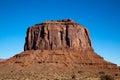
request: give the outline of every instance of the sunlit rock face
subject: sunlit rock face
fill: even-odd
[[[67,19],[67,20],[47,21],[28,28],[27,33],[26,39],[24,47],[24,51],[18,54],[17,54],[9,59],[5,60],[4,62],[0,63],[0,71],[3,72],[9,71],[10,72],[18,71],[18,72],[22,71],[29,72],[37,72],[39,73],[43,71],[44,72],[49,71],[46,73],[53,72],[59,72],[78,71],[83,71],[88,73],[88,72],[92,75],[91,73],[96,74],[97,74],[102,71],[104,71],[110,73],[119,72],[120,70],[116,64],[111,63],[104,60],[104,58],[95,53],[92,47],[90,38],[88,30],[84,27],[73,21],[74,20]]]
[[[26,40],[24,47],[24,50],[50,50],[67,49],[77,49],[81,50],[92,49],[91,44],[90,38],[88,30],[84,27],[76,23],[72,20],[68,19],[64,20],[60,20],[52,21],[48,21],[38,24],[36,24],[36,25],[29,28],[28,28]]]

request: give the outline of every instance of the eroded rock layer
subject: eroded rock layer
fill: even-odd
[[[59,68],[64,65],[64,68],[61,68],[60,70],[69,70],[67,69],[74,70],[78,70],[82,68],[82,66],[87,67],[85,70],[89,67],[90,67],[94,69],[109,69],[118,70],[118,69],[117,65],[106,61],[100,56],[95,53],[92,47],[90,38],[88,30],[84,27],[76,23],[72,20],[68,19],[64,20],[48,21],[47,21],[28,28],[27,33],[26,41],[24,47],[25,52],[19,55],[17,55],[13,57],[13,61],[10,60],[11,64],[12,62],[16,63],[25,63],[25,61],[32,63],[31,64],[38,63],[42,64],[41,68],[43,66],[45,67],[44,63],[45,64],[50,66],[52,63],[54,67],[50,67],[51,69],[59,71]],[[14,62],[14,58],[17,61],[15,62]],[[30,59],[27,58],[31,57],[30,58]],[[88,69],[88,70],[92,70],[90,69]],[[22,60],[25,59],[24,61]],[[55,68],[57,69],[54,69]]]
[[[69,19],[65,20],[51,21],[47,21],[40,24],[38,24],[29,28],[28,28],[26,40],[24,48],[24,50],[49,50],[64,49],[68,48],[73,49],[77,49],[81,50],[92,49],[91,44],[91,43],[88,30],[85,28]]]
[[[10,79],[15,80],[21,79],[19,80],[44,80],[41,78],[45,78],[45,80],[50,80],[54,78],[54,80],[87,80],[89,79],[85,79],[85,77],[88,78],[95,76],[93,77],[99,77],[105,73],[118,77],[119,76],[116,76],[120,74],[120,67],[113,63],[105,61],[104,58],[95,53],[92,47],[90,38],[88,30],[85,28],[69,19],[65,20],[49,21],[47,21],[40,24],[36,24],[36,25],[29,28],[28,27],[26,41],[24,47],[25,51],[18,54],[4,61],[0,62],[0,79],[2,80],[6,80]],[[19,77],[14,77],[14,75],[18,76]],[[75,74],[71,76],[71,73]],[[92,78],[88,80],[93,80]],[[10,74],[12,73],[13,75]],[[33,78],[31,79],[28,78]],[[101,79],[96,79],[99,80]]]

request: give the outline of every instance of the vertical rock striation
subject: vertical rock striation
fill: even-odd
[[[110,62],[105,61],[103,57],[100,56],[94,52],[92,47],[90,38],[88,30],[80,25],[69,19],[65,20],[49,21],[44,22],[28,28],[27,33],[26,39],[25,43],[24,48],[25,51],[10,58],[11,59],[6,60],[0,64],[0,71],[5,72],[6,72],[7,69],[10,72],[15,70],[19,72],[19,70],[21,71],[40,72],[45,71],[52,72],[56,71],[60,72],[75,71],[82,71],[92,74],[90,73],[94,73],[98,74],[98,72],[104,71],[109,73],[113,73],[120,72],[120,67],[117,66],[117,65]]]
[[[47,21],[40,24],[36,24],[35,26],[28,28],[26,40],[24,47],[24,50],[51,50],[66,49],[70,48],[71,49],[77,49],[81,50],[92,49],[91,43],[88,30],[84,27],[83,27],[80,25],[69,19],[65,20],[61,20],[53,21]]]

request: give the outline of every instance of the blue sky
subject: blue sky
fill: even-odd
[[[8,58],[23,51],[23,48],[25,40],[26,32],[27,28],[35,24],[42,22],[46,20],[53,20],[70,18],[89,29],[93,47],[96,53],[97,53],[103,57],[105,58],[105,60],[116,63],[116,64],[120,65],[120,0],[0,0],[0,58]]]

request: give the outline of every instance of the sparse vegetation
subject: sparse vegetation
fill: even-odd
[[[104,75],[106,73],[102,71],[99,72],[100,75]]]
[[[16,72],[17,71],[12,71],[10,72],[0,72],[0,80],[120,80],[120,79],[116,78],[115,79],[110,75],[108,75],[104,74],[99,77],[97,76],[91,75],[91,73],[89,74],[84,72],[83,74],[82,72],[82,75],[77,72],[30,72],[26,71],[28,72],[24,71],[20,71]]]
[[[84,72],[82,71],[78,71],[79,74],[82,74]]]
[[[101,78],[100,76],[101,80],[114,80],[114,78],[112,76],[108,75],[101,75]]]
[[[72,79],[75,79],[75,74],[73,74],[72,77]]]
[[[115,76],[119,76],[118,72],[117,74],[116,72]]]

